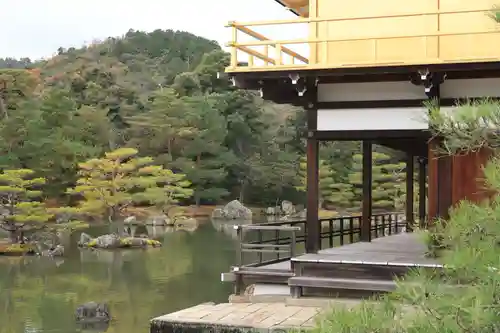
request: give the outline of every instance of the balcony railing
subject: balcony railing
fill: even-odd
[[[498,61],[500,57],[500,29],[496,29],[494,19],[490,17],[493,12],[491,8],[485,9],[424,12],[378,16],[323,18],[300,18],[288,20],[249,22],[231,22],[227,25],[232,29],[232,39],[227,45],[231,50],[231,63],[228,71],[308,69],[354,67],[451,63]],[[292,27],[300,25],[307,38],[271,39],[253,29],[260,27],[279,28],[279,34],[291,30],[295,36],[298,32]],[[363,23],[367,27],[374,25],[374,21],[382,20],[386,26],[393,26],[394,32],[378,32],[372,28],[363,28]],[[405,33],[401,26],[405,22],[414,33]],[[486,29],[490,24],[492,29]]]
[[[247,225],[237,225],[233,227],[237,230],[239,247],[237,249],[236,267],[243,268],[260,267],[285,261],[296,255],[304,253],[307,233],[305,220],[285,221]],[[321,224],[320,247],[322,249],[358,242],[360,238],[362,215],[344,216],[318,220]],[[399,233],[410,228],[400,212],[388,213],[373,214],[371,224],[371,238],[373,239]]]

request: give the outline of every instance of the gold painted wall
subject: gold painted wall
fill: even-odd
[[[389,16],[440,11],[444,12],[470,10],[486,10],[498,4],[498,0],[417,0],[406,1],[395,0],[350,0],[319,0],[310,2],[311,18],[315,13],[319,18],[342,19],[337,21],[310,23],[310,38],[342,40],[318,43],[317,47],[311,46],[310,64],[326,65],[333,68],[347,65],[400,64],[449,62],[458,62],[474,60],[483,61],[500,60],[500,27],[484,12],[439,14],[399,17],[383,17]],[[429,37],[404,37],[412,35],[424,35],[440,33],[464,33],[472,32],[464,35]],[[476,32],[498,29],[498,33],[478,34]],[[371,17],[367,19],[352,19],[357,17]],[[346,42],[345,39],[358,39]],[[383,38],[398,36],[402,38]]]

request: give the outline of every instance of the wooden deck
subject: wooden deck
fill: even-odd
[[[393,265],[397,266],[404,265],[409,266],[442,267],[436,260],[425,257],[426,247],[418,238],[416,234],[410,233],[409,232],[375,239],[371,242],[360,242],[322,250],[315,254],[304,254],[289,260],[273,264],[261,266],[260,268],[272,270],[291,270],[291,261],[325,262],[336,263],[356,263],[368,265]]]
[[[363,298],[391,291],[396,288],[395,277],[402,277],[411,269],[417,267],[433,270],[439,270],[443,267],[439,262],[425,256],[426,248],[424,243],[414,233],[404,233],[375,239],[371,242],[360,242],[323,250],[316,254],[305,254],[294,257],[290,260],[257,267],[238,267],[233,270],[238,287],[234,292],[239,295],[247,286],[265,284],[289,286],[291,296],[297,298],[305,296],[324,297],[336,296],[354,298]]]
[[[417,235],[412,233],[403,233],[400,234],[378,238],[370,242],[361,242],[323,250],[316,254],[305,254],[292,259],[292,261],[324,262],[335,263],[357,264],[370,265],[383,265],[406,266],[413,267],[417,266],[428,267],[442,267],[436,260],[425,257],[426,248],[422,241],[419,240]],[[284,263],[290,265],[291,263]]]

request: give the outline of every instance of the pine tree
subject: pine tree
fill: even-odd
[[[103,158],[93,159],[79,165],[79,178],[75,187],[69,189],[67,193],[80,195],[84,198],[73,212],[75,213],[107,218],[109,221],[113,221],[119,217],[124,209],[137,202],[148,202],[163,207],[176,203],[178,199],[189,198],[192,194],[189,182],[185,180],[185,176],[180,174],[174,174],[171,170],[165,169],[161,166],[152,165],[153,161],[152,157],[137,157],[138,151],[132,148],[121,148],[114,151],[106,153]]]
[[[190,137],[196,132],[196,128],[191,127],[187,124],[186,115],[186,106],[182,100],[178,98],[174,90],[170,88],[166,88],[155,92],[152,96],[148,112],[141,114],[137,114],[128,118],[127,121],[131,126],[130,132],[137,138],[147,137],[147,147],[144,140],[135,140],[131,142],[141,148],[141,151],[148,152],[162,153],[155,159],[163,163],[168,163],[174,160],[174,154],[182,148],[182,144],[185,137]]]
[[[334,180],[334,173],[329,164],[324,160],[319,160],[318,172],[319,184],[319,200],[321,206],[325,201],[333,204],[338,203],[343,208],[349,206],[348,202],[352,197],[348,194],[343,193],[343,190],[350,188],[348,184],[337,184]],[[296,186],[296,189],[305,193],[307,185],[307,160],[305,156],[300,159],[299,170],[299,177],[300,185]]]
[[[390,156],[382,153],[372,152],[372,206],[374,210],[387,211],[391,211],[395,210],[396,202],[401,196],[401,189],[404,188],[404,163],[395,164],[391,163]],[[362,154],[354,155],[353,171],[349,176],[350,182],[354,185],[353,189],[356,203],[361,203],[362,199]]]
[[[43,228],[45,223],[49,221],[53,215],[49,213],[43,204],[37,200],[41,195],[41,190],[35,189],[45,184],[45,178],[33,178],[34,171],[29,169],[19,169],[17,170],[4,170],[0,175],[0,201],[3,205],[4,215],[3,219],[0,223],[0,227],[10,233],[12,242],[22,241],[22,232],[35,228]]]
[[[339,212],[348,211],[352,210],[355,205],[354,200],[355,196],[353,192],[353,185],[347,181],[342,182],[332,183],[330,186],[330,194],[325,197],[325,201],[334,208],[335,211]]]
[[[211,201],[217,201],[230,193],[227,190],[218,186],[226,178],[227,174],[226,168],[230,165],[234,157],[223,144],[225,138],[227,134],[226,121],[216,106],[215,100],[207,95],[205,96],[196,96],[183,98],[185,105],[185,114],[186,122],[190,128],[193,128],[191,135],[184,137],[183,146],[181,150],[181,157],[177,158],[173,165],[179,168],[190,180],[193,186],[196,205],[200,205],[202,200]]]

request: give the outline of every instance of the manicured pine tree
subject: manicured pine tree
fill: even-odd
[[[147,202],[164,207],[172,204],[182,198],[188,198],[192,195],[192,191],[189,187],[191,183],[186,180],[184,175],[174,174],[171,170],[165,169],[161,166],[152,165],[153,161],[152,157],[137,157],[138,151],[132,148],[120,148],[114,151],[106,153],[104,157],[92,159],[79,165],[77,185],[69,189],[67,193],[79,195],[83,198],[76,208],[67,210],[77,214],[81,214],[105,218],[111,222],[115,220],[122,214],[124,209],[138,202]]]
[[[335,179],[335,174],[328,163],[324,160],[319,160],[319,200],[321,205],[326,204],[337,208],[334,210],[342,210],[350,208],[353,196],[350,184],[335,183],[334,177]],[[299,168],[300,185],[296,186],[296,190],[306,192],[307,176],[307,161],[305,157],[302,157],[300,161]]]
[[[404,187],[404,164],[401,163],[397,164],[391,163],[390,158],[387,154],[376,152],[372,152],[372,206],[374,211],[394,211],[396,208],[396,201],[401,194],[401,188]],[[353,168],[352,172],[349,176],[349,180],[353,186],[354,197],[354,201],[360,205],[362,198],[362,154],[356,154],[353,158]]]
[[[19,169],[17,170],[4,170],[0,175],[0,201],[4,209],[3,218],[0,222],[0,227],[9,232],[12,242],[16,243],[21,240],[22,232],[35,228],[42,228],[51,219],[53,215],[49,213],[43,204],[39,200],[42,193],[39,189],[46,182],[44,178],[34,178],[34,170],[26,169]]]

